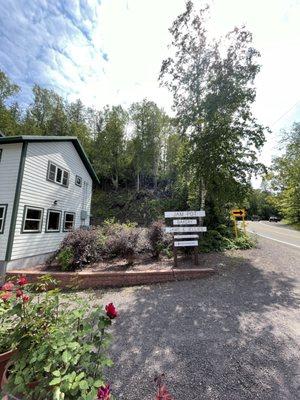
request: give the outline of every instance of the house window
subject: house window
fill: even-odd
[[[48,210],[47,217],[46,227],[45,231],[48,232],[60,232],[61,213],[61,211],[55,210]]]
[[[43,212],[44,210],[41,208],[26,206],[25,205],[24,212],[24,216],[23,220],[22,233],[37,233],[41,232],[42,228]]]
[[[82,178],[80,176],[76,175],[75,180],[75,184],[80,187],[82,187]]]
[[[54,162],[49,161],[47,177],[49,181],[54,182],[65,187],[68,187],[69,179],[69,172],[53,163]]]
[[[75,225],[75,213],[69,212],[65,212],[64,215],[64,227],[63,225],[64,231],[69,231],[74,229]]]
[[[6,215],[7,205],[0,205],[0,233],[1,235],[4,231],[4,227]]]

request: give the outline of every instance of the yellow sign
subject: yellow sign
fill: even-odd
[[[234,209],[232,210],[231,211],[231,215],[234,217],[243,217],[243,219],[246,215],[246,210],[244,209]]]
[[[246,227],[245,222],[246,210],[244,209],[235,209],[231,210],[231,216],[233,217],[234,223],[234,228],[236,239],[238,236],[237,222],[236,218],[240,217],[241,219],[242,217],[242,223],[244,232],[246,235]]]

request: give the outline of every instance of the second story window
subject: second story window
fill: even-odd
[[[68,188],[69,180],[69,172],[63,168],[50,161],[49,161],[47,178],[48,180]]]

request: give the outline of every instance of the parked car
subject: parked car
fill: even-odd
[[[276,222],[280,221],[280,218],[276,216],[270,216],[269,221],[270,222]]]

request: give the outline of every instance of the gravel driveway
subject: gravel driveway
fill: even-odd
[[[109,377],[116,398],[128,400],[154,400],[155,387],[153,381],[155,374],[165,372],[167,385],[175,400],[238,400],[249,399],[274,400],[299,399],[299,365],[300,343],[299,294],[300,250],[264,239],[259,239],[259,248],[243,252],[243,256],[223,255],[218,274],[208,279],[96,292],[96,301],[104,304],[113,300],[121,314],[114,324],[114,340],[112,348],[112,357],[115,363]]]

